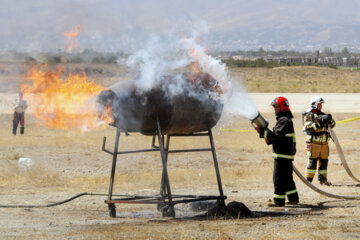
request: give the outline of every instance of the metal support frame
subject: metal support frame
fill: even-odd
[[[210,128],[207,132],[198,133],[171,135],[166,135],[166,143],[165,141],[165,137],[162,133],[160,124],[157,118],[156,125],[157,123],[157,135],[152,137],[152,144],[150,149],[146,149],[126,151],[118,151],[119,145],[119,139],[122,132],[128,133],[127,131],[123,131],[117,127],[116,133],[114,151],[112,152],[106,149],[106,137],[103,138],[102,150],[107,153],[113,156],[110,179],[108,197],[105,201],[108,205],[110,217],[116,217],[116,209],[115,204],[118,203],[147,204],[157,204],[158,210],[162,211],[163,217],[175,217],[174,205],[180,203],[187,203],[197,201],[217,200],[218,206],[223,206],[225,205],[224,201],[226,198],[223,193],[222,185],[212,132]],[[201,151],[211,151],[212,153],[215,170],[219,191],[219,196],[177,195],[172,195],[171,192],[170,184],[167,167],[168,153],[200,152]],[[152,152],[159,150],[162,162],[162,173],[160,191],[160,195],[148,196],[126,196],[119,199],[112,199],[113,193],[113,189],[117,159],[117,156],[123,154],[139,153],[144,152]],[[191,149],[169,150],[171,137],[195,137],[197,136],[208,136],[210,141],[210,148]],[[159,146],[155,146],[155,140],[157,136],[158,140]]]

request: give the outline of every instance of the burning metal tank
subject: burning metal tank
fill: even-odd
[[[208,73],[194,73],[182,72],[184,73],[165,74],[156,79],[155,83],[150,89],[145,89],[139,85],[139,81],[129,81],[121,82],[100,93],[97,100],[99,104],[98,113],[100,117],[104,113],[106,108],[111,108],[112,113],[112,117],[114,121],[113,125],[126,132],[139,132],[145,135],[156,135],[157,131],[156,121],[158,118],[161,128],[162,134],[188,134],[208,130],[215,126],[222,114],[223,105],[220,99],[221,92],[221,88],[216,80]]]

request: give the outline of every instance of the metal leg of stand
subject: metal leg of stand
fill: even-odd
[[[115,173],[117,158],[118,153],[118,149],[120,134],[120,130],[117,128],[115,140],[115,143],[113,155],[113,159],[111,173],[109,188],[108,196],[108,200],[111,200],[112,198],[113,188]],[[109,212],[109,213],[111,217],[116,217],[116,211],[115,204],[108,204]]]
[[[152,139],[152,143],[151,147],[153,148],[157,148],[157,146],[155,146],[155,140],[156,136],[154,135]]]
[[[165,201],[165,196],[167,196],[167,190],[164,179],[166,178],[164,177],[165,173],[164,168],[162,172],[161,183],[160,190],[160,194],[162,197],[163,202],[159,202],[157,205],[157,209],[158,211],[162,211],[165,206],[166,208]],[[165,150],[166,152],[165,157],[165,161],[167,165],[168,153],[170,140],[170,136],[167,136],[166,141]]]
[[[213,159],[216,173],[217,179],[219,190],[220,196],[223,197],[224,196],[222,186],[221,180],[220,173],[218,165],[218,163],[215,148],[214,142],[211,129],[208,131],[209,135],[210,143],[212,151]],[[224,201],[222,197],[221,201],[221,204],[224,204]]]
[[[165,179],[164,176],[165,172],[163,170],[162,175],[161,184],[160,193],[163,197],[166,193],[166,188],[164,180]],[[168,135],[166,139],[165,152],[166,150],[165,157],[165,161],[167,165],[168,153],[167,151],[169,150],[170,136]]]
[[[163,192],[166,192],[166,195],[162,195],[163,199],[168,198],[169,202],[168,206],[163,207],[162,209],[162,213],[163,217],[175,217],[175,212],[174,207],[172,203],[172,198],[169,180],[167,169],[167,154],[165,151],[163,137],[160,126],[159,120],[157,118],[157,127],[158,131],[157,131],[159,142],[160,151],[163,165],[162,178],[163,179],[162,184]],[[169,139],[167,142],[168,143]]]

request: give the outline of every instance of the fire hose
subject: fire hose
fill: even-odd
[[[342,199],[355,200],[360,199],[360,196],[356,196],[338,195],[329,193],[322,190],[316,187],[307,180],[299,171],[295,166],[293,163],[293,170],[300,179],[301,180],[310,188],[316,192],[322,195],[332,198]]]
[[[43,208],[52,207],[66,203],[71,201],[77,198],[84,196],[108,196],[108,194],[104,193],[91,193],[85,192],[76,195],[65,200],[49,204],[39,205],[0,205],[0,208]],[[124,196],[122,195],[112,195],[115,196]]]
[[[293,169],[297,176],[310,188],[316,192],[317,192],[328,197],[340,199],[344,199],[353,200],[360,199],[360,196],[353,196],[339,195],[328,193],[316,187],[307,180],[299,171],[295,166],[293,163]],[[343,152],[337,137],[335,133],[332,128],[329,128],[330,135],[336,146],[337,151],[343,165],[346,171],[351,178],[358,182],[360,182],[352,173],[347,163]]]
[[[331,137],[334,142],[335,143],[338,154],[341,160],[341,162],[347,173],[352,179],[358,182],[360,182],[360,180],[354,176],[349,167],[345,158],[344,154],[337,137],[335,133],[332,128],[329,128],[329,130]]]

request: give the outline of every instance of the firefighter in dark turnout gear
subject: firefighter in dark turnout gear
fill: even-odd
[[[319,160],[318,176],[319,183],[330,186],[332,184],[327,181],[327,168],[328,164],[329,148],[328,143],[330,139],[329,127],[333,128],[336,124],[331,115],[322,112],[322,104],[324,101],[321,97],[315,96],[310,99],[309,109],[304,113],[304,125],[303,129],[306,136],[306,143],[307,151],[309,158],[308,164],[306,170],[306,176],[308,181],[312,182],[313,179],[316,172],[317,163]]]
[[[269,206],[284,206],[285,204],[286,196],[288,199],[288,204],[296,204],[300,201],[293,177],[293,169],[292,164],[296,151],[296,141],[293,124],[292,120],[293,116],[290,110],[288,100],[282,96],[274,99],[271,104],[274,108],[277,122],[272,131],[267,128],[260,129],[258,126],[256,129],[260,134],[260,138],[264,138],[268,145],[272,144],[273,147],[274,169],[273,175],[274,191],[273,203],[269,203]]]

